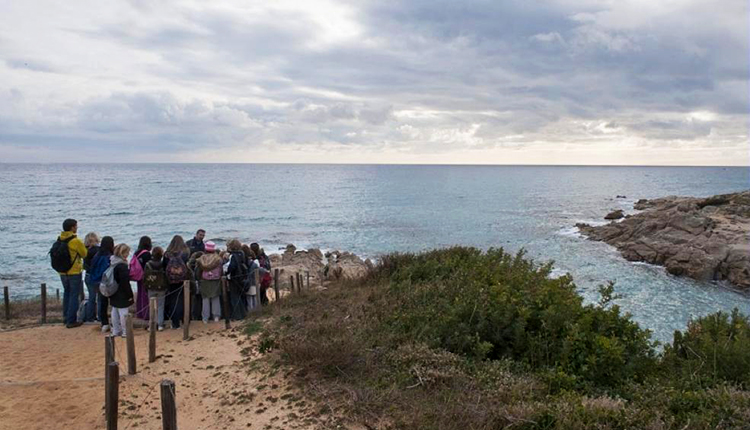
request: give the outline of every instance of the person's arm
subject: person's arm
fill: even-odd
[[[77,238],[76,238],[71,241],[71,248],[73,248],[73,250],[81,259],[85,259],[88,254],[88,251],[81,240]]]

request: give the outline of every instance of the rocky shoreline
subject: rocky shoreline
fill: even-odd
[[[272,267],[280,269],[280,276],[279,283],[281,288],[289,288],[289,276],[296,273],[309,274],[311,287],[323,286],[329,281],[347,278],[351,279],[360,277],[373,267],[373,263],[368,259],[364,260],[352,253],[348,252],[333,251],[323,254],[319,249],[313,248],[306,250],[298,250],[294,245],[288,244],[282,254],[273,254],[269,255]]]
[[[700,281],[727,281],[739,289],[750,291],[750,190],[743,192],[713,196],[708,198],[697,198],[672,196],[649,200],[641,199],[633,207],[641,212],[601,226],[593,226],[581,223],[575,225],[590,239],[605,242],[616,247],[627,260],[644,262],[664,266],[669,273],[678,276],[687,276]]]

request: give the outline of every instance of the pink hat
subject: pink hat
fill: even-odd
[[[214,242],[210,241],[209,241],[205,243],[205,251],[208,252],[213,252],[216,250],[216,246]]]

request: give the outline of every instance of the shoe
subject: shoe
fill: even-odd
[[[79,327],[84,324],[82,323],[84,322],[76,321],[78,322],[71,323],[66,325],[66,328],[74,328]]]
[[[110,330],[110,326],[108,325],[103,325],[101,328],[102,333],[105,333],[109,331]]]
[[[220,320],[221,319],[217,316],[214,317],[214,322],[219,322]]]
[[[204,319],[203,321],[202,319],[203,324],[206,325],[208,324],[208,320]]]
[[[122,337],[125,336],[121,333],[116,333],[113,332],[109,335],[112,337]]]
[[[125,333],[122,333],[120,336],[120,337],[125,338],[127,337]]]
[[[157,331],[163,331],[164,329],[164,327],[162,326],[158,326]]]

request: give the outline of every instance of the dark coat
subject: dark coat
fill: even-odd
[[[115,281],[118,285],[118,288],[114,295],[109,298],[110,304],[112,307],[121,308],[127,308],[134,304],[134,294],[130,282],[129,269],[128,264],[119,263],[114,270],[114,277]]]

